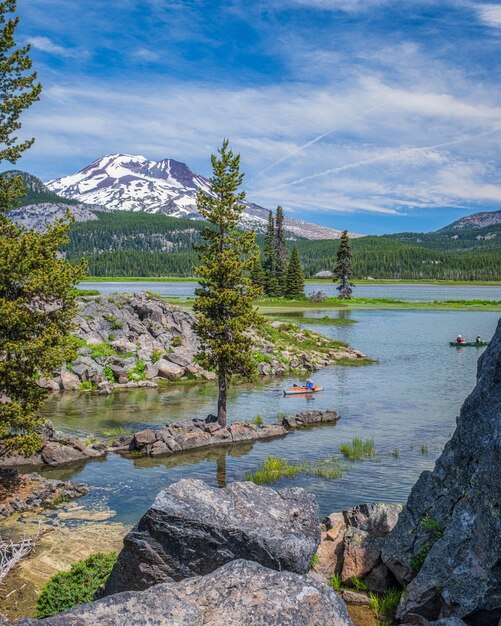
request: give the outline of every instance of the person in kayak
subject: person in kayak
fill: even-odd
[[[464,339],[463,339],[461,335],[458,335],[457,339],[456,340],[457,343],[466,343]]]
[[[306,382],[305,387],[308,389],[312,389],[314,386],[313,381],[311,379],[307,379]]]
[[[477,344],[479,343],[483,343],[483,340],[480,335],[477,335],[477,336],[475,340]]]

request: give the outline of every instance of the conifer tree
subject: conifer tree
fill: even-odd
[[[275,275],[277,279],[278,288],[280,295],[284,294],[287,271],[287,252],[284,227],[284,216],[282,207],[278,206],[276,211],[274,239],[275,245]]]
[[[250,272],[250,277],[254,285],[256,285],[260,290],[264,290],[265,283],[266,279],[262,263],[260,256],[258,256]]]
[[[290,256],[285,284],[285,297],[291,299],[296,299],[304,297],[304,276],[297,246],[294,246]]]
[[[40,376],[50,374],[73,352],[68,337],[75,311],[75,297],[70,288],[84,275],[83,264],[74,267],[58,255],[59,248],[68,241],[67,236],[69,225],[60,221],[43,233],[28,231],[10,221],[7,214],[24,192],[21,177],[0,177],[0,455],[6,455],[16,451],[28,456],[41,447],[41,437],[37,432],[43,421],[37,412],[46,393],[36,384]],[[38,99],[41,89],[36,73],[27,74],[32,68],[28,46],[16,49],[15,34],[19,19],[11,17],[16,8],[16,0],[5,0],[0,2],[0,161],[15,163],[32,144],[34,139],[19,141],[15,133],[21,129],[20,119],[21,113]]]
[[[280,292],[276,277],[276,259],[275,236],[275,223],[273,215],[271,211],[269,211],[267,230],[265,235],[264,254],[264,259],[263,266],[265,277],[264,291],[267,296],[274,297],[280,295]]]
[[[197,359],[200,364],[216,373],[218,380],[218,424],[226,426],[228,386],[233,375],[239,375],[249,379],[255,374],[255,365],[251,354],[252,342],[246,331],[259,323],[260,318],[252,304],[262,291],[252,281],[249,275],[257,260],[259,252],[253,232],[244,232],[235,230],[244,208],[241,202],[246,195],[238,190],[244,177],[240,172],[240,156],[230,151],[228,140],[224,140],[222,147],[211,158],[213,173],[210,182],[215,197],[200,190],[197,199],[197,205],[200,213],[210,224],[202,233],[204,243],[197,246],[201,263],[194,269],[201,285],[196,291],[194,310],[197,314],[196,330],[200,339],[200,348]]]
[[[340,299],[351,299],[352,295],[352,289],[354,285],[351,282],[352,267],[351,260],[351,251],[348,231],[344,230],[341,235],[339,248],[337,252],[336,263],[334,270],[334,282],[339,281],[339,285],[337,287]]]

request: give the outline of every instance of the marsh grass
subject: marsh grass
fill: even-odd
[[[365,358],[359,358],[355,359],[345,358],[335,359],[335,365],[349,367],[357,367],[371,365],[379,363],[377,360],[372,359],[364,357]]]
[[[116,437],[130,435],[134,432],[132,429],[119,426],[120,427],[114,427],[102,429],[99,433],[102,437]]]
[[[358,320],[346,319],[330,317],[326,315],[322,317],[305,317],[289,315],[285,314],[285,315],[270,314],[266,316],[276,320],[297,324],[317,325],[334,326],[346,326],[358,323]]]
[[[350,579],[350,585],[353,587],[358,591],[368,591],[368,587],[367,584],[358,577],[355,576]]]
[[[347,469],[340,465],[338,457],[331,457],[320,460],[314,463],[290,463],[286,459],[270,456],[265,461],[261,463],[255,471],[246,474],[245,479],[253,482],[257,484],[268,484],[276,482],[283,478],[292,478],[300,474],[307,474],[316,476],[321,478],[334,479],[341,477]]]
[[[344,443],[339,446],[339,449],[344,458],[352,462],[357,461],[362,461],[370,459],[376,459],[379,455],[375,447],[374,439],[363,439],[356,437],[353,438],[351,443]]]

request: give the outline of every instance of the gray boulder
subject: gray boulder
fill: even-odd
[[[152,506],[124,540],[124,546],[106,584],[104,595],[130,590],[141,590],[163,581],[180,580],[196,575],[206,575],[229,561],[244,558],[278,570],[287,570],[302,574],[308,572],[310,559],[317,549],[320,539],[317,502],[314,496],[298,488],[277,491],[248,482],[236,482],[223,489],[212,488],[200,480],[183,479],[159,493]]]
[[[464,403],[457,421],[457,428],[432,471],[423,472],[412,490],[407,503],[394,530],[388,537],[382,549],[382,558],[401,583],[407,584],[407,593],[399,608],[398,616],[409,623],[417,615],[431,621],[455,616],[473,626],[496,626],[501,617],[501,479],[501,320],[493,339],[479,360],[476,387]]]
[[[329,586],[302,575],[284,571],[280,572],[268,569],[254,562],[236,560],[221,567],[207,576],[187,579],[179,583],[167,583],[159,584],[144,591],[120,593],[89,604],[80,606],[62,614],[42,620],[27,619],[16,623],[20,626],[125,626],[150,626],[163,624],[167,626],[315,626],[353,626],[343,601]]]

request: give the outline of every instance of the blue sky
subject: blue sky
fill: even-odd
[[[248,199],[273,209],[280,202],[289,215],[364,233],[433,230],[474,211],[501,209],[501,90],[501,4],[464,0],[228,0],[224,2],[199,0],[18,0],[19,40],[31,42],[33,59],[45,88],[41,99],[24,117],[23,133],[36,136],[36,144],[17,164],[46,180],[75,172],[104,153],[141,154],[151,159],[176,158],[205,176],[210,173],[209,154],[228,136],[234,149],[241,153]]]

